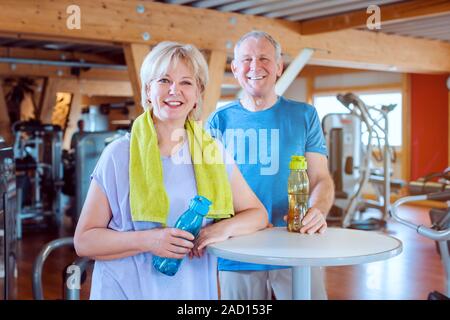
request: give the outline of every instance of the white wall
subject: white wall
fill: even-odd
[[[296,78],[288,88],[283,96],[289,99],[305,102],[306,100],[306,94],[307,88],[306,79],[304,78]]]
[[[381,72],[370,71],[366,72],[350,73],[344,74],[330,75],[316,76],[314,82],[314,87],[317,89],[321,89],[341,87],[366,86],[397,83],[401,83],[402,77],[401,73]],[[306,101],[307,87],[307,83],[306,78],[299,77],[290,85],[284,95],[286,98],[299,101]]]

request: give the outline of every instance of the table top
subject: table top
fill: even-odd
[[[402,241],[390,236],[376,232],[337,228],[328,228],[324,234],[312,234],[312,235],[288,232],[285,226],[265,229],[249,235],[234,237],[222,242],[212,244],[207,247],[208,252],[222,258],[245,262],[286,266],[329,266],[350,265],[366,263],[388,259],[402,253]]]

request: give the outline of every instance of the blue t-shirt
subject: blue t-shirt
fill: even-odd
[[[239,101],[235,101],[215,111],[208,119],[207,128],[214,137],[223,142],[229,154],[233,155],[234,159],[244,178],[268,211],[268,219],[276,226],[286,226],[283,217],[288,211],[288,204],[287,185],[289,173],[289,163],[292,155],[305,155],[305,152],[315,152],[327,156],[327,149],[317,112],[313,106],[279,97],[274,106],[265,110],[254,112],[245,109]],[[231,271],[236,270],[267,270],[281,268],[278,266],[271,266],[252,264],[223,259],[219,259],[219,270]]]

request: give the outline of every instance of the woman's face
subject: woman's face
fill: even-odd
[[[147,86],[147,94],[153,106],[153,114],[162,121],[185,121],[189,113],[197,103],[199,95],[199,91],[195,77],[191,69],[182,60],[177,63],[170,65],[166,73],[152,80]]]

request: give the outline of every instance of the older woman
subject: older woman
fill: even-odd
[[[131,133],[106,147],[93,173],[90,188],[75,233],[75,247],[78,255],[91,257],[96,260],[91,287],[91,299],[217,299],[216,259],[203,251],[206,245],[235,236],[254,232],[265,227],[268,223],[266,210],[248,186],[231,158],[226,153],[222,145],[214,140],[194,121],[201,113],[202,96],[207,80],[207,65],[201,53],[195,47],[171,42],[162,42],[155,47],[144,60],[141,70],[142,100],[145,112],[135,120]],[[203,195],[212,201],[211,209],[196,240],[191,233],[170,227],[187,208],[190,200],[197,195]],[[172,277],[159,273],[152,265],[153,255],[164,257],[181,259],[185,258],[178,272]]]

